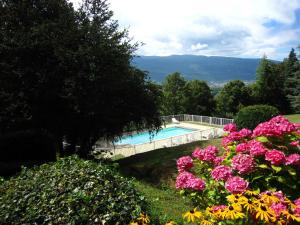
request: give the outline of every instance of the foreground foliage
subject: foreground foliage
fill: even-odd
[[[58,160],[56,163],[45,164],[39,167],[32,169],[23,169],[20,175],[0,184],[0,224],[102,224],[128,224],[133,218],[137,218],[144,206],[144,198],[137,193],[133,186],[132,182],[120,176],[113,167],[101,163],[97,163],[82,160],[74,156]]]
[[[177,166],[179,173],[176,182],[176,188],[180,190],[182,194],[191,198],[196,206],[204,210],[200,210],[196,208],[184,214],[184,217],[190,222],[198,221],[204,224],[213,224],[217,222],[249,224],[257,223],[270,224],[295,224],[300,222],[300,199],[295,199],[300,196],[297,191],[300,185],[300,124],[295,124],[291,123],[285,118],[281,116],[277,116],[266,122],[259,124],[253,131],[244,128],[238,131],[235,124],[228,124],[224,129],[229,133],[223,138],[222,143],[224,151],[220,152],[215,146],[209,146],[204,149],[197,148],[192,154],[192,156],[183,156],[177,160]]]

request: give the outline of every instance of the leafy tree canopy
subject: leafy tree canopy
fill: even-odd
[[[79,9],[75,10],[72,5],[65,0],[40,1],[34,0],[15,1],[3,0],[0,5],[0,108],[0,121],[1,133],[30,128],[41,128],[51,131],[61,143],[62,137],[67,137],[72,146],[80,145],[79,153],[83,156],[87,156],[92,146],[99,137],[112,138],[122,133],[126,128],[131,129],[158,128],[160,123],[158,111],[156,105],[157,98],[153,86],[148,79],[145,73],[131,66],[130,62],[138,44],[132,44],[126,30],[119,29],[118,22],[112,19],[113,12],[109,8],[106,0],[84,0]]]

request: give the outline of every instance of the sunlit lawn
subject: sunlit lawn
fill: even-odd
[[[285,115],[285,116],[290,122],[299,123],[300,123],[300,114],[291,114],[289,115]]]

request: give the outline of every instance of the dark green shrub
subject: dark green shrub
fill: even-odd
[[[114,167],[105,164],[82,160],[75,156],[60,159],[56,162],[42,165],[31,169],[23,169],[19,176],[10,179],[0,185],[0,224],[107,224],[129,224],[132,218],[137,216],[144,206],[144,198],[137,193],[133,186],[132,182],[120,176]]]
[[[246,128],[253,130],[259,123],[264,122],[279,114],[279,113],[278,109],[272,106],[266,105],[251,105],[253,106],[248,106],[241,109],[237,114],[234,120],[239,129]]]
[[[56,160],[56,153],[58,149],[58,144],[52,134],[47,131],[40,129],[32,129],[30,130],[24,130],[16,132],[9,133],[0,137],[0,176],[6,176],[14,174],[18,171],[20,171],[22,165],[30,166]]]

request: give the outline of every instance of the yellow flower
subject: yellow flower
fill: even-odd
[[[205,211],[205,215],[209,217],[213,217],[217,215],[216,214],[212,209],[212,207],[207,207]]]
[[[211,221],[204,219],[202,220],[201,220],[200,224],[203,225],[213,225],[213,223]]]
[[[221,213],[222,217],[228,219],[233,220],[241,218],[244,218],[245,216],[245,214],[240,211],[242,210],[241,207],[238,205],[231,205],[229,206]]]
[[[168,222],[164,225],[175,225],[176,223],[175,222],[171,220],[171,221]]]
[[[254,202],[250,199],[247,199],[247,201],[243,201],[245,202],[241,203],[242,205],[247,211],[252,212],[255,210],[255,206]]]
[[[266,205],[262,205],[256,208],[256,216],[257,220],[258,218],[263,221],[267,223],[271,222],[275,222],[276,221],[276,217],[274,213],[275,212],[270,211]]]
[[[149,223],[150,221],[149,216],[145,213],[141,213],[139,217],[138,219],[137,217],[138,222],[140,222],[145,225]]]
[[[194,210],[191,210],[185,213],[183,216],[184,219],[187,219],[188,222],[194,222],[196,218],[197,219],[200,219],[202,216],[202,214],[199,210],[198,212],[196,207]]]
[[[276,196],[275,196],[271,193],[266,193],[268,194],[263,194],[260,199],[265,202],[265,203],[269,205],[273,203],[279,203],[280,201],[280,199]]]
[[[131,222],[130,225],[138,225],[138,223],[136,222]]]
[[[259,193],[259,191],[255,191],[247,190],[246,191],[244,194],[251,197],[258,197]]]
[[[292,219],[293,221],[300,222],[300,218],[294,215],[295,214],[291,214],[286,210],[285,210],[281,212],[283,213],[281,214],[285,215],[288,220]]]
[[[237,195],[232,194],[228,196],[227,197],[228,202],[233,203],[231,204],[236,204],[240,205],[247,201],[248,199],[244,196],[240,194],[235,194]]]

